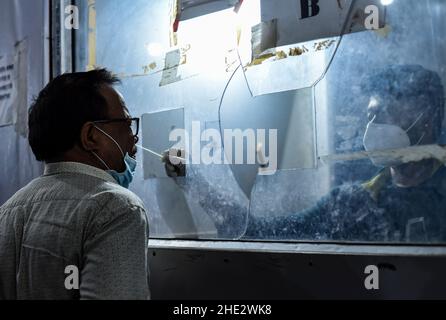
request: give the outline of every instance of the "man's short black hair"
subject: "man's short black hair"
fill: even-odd
[[[100,90],[103,85],[113,85],[121,81],[105,69],[98,69],[93,71],[67,74],[59,76],[50,82],[40,93],[30,108],[29,117],[29,143],[38,161],[49,161],[61,156],[76,145],[80,140],[80,132],[84,124],[90,121],[104,120],[108,118],[107,103]]]
[[[404,102],[416,99],[419,104],[417,105],[421,110],[425,110],[432,118],[436,118],[437,122],[435,124],[434,133],[438,139],[441,132],[442,125],[444,118],[444,104],[445,94],[443,85],[440,76],[434,71],[428,70],[419,65],[391,65],[381,69],[377,70],[363,80],[361,87],[364,93],[371,96],[377,95],[385,99]]]

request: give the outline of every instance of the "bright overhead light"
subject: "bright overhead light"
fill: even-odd
[[[381,0],[382,5],[387,6],[393,3],[394,0]]]
[[[151,43],[146,46],[149,54],[154,57],[158,57],[162,55],[164,51],[164,49],[162,45],[158,43]]]

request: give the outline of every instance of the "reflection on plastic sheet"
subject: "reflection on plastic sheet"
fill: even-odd
[[[290,56],[286,58],[278,58],[274,55],[271,62],[267,60],[259,65],[254,65],[246,68],[246,74],[250,88],[254,96],[299,89],[304,88],[312,87],[325,71],[327,67],[328,57],[333,54],[335,46],[331,46],[330,49],[307,52],[300,55]],[[313,43],[302,44],[302,48],[312,47]],[[292,54],[296,51],[290,48]],[[298,49],[303,51],[306,49]]]
[[[328,168],[321,168],[316,170],[305,169],[280,171],[275,176],[261,176],[257,177],[256,185],[251,198],[251,208],[250,215],[258,217],[275,217],[286,216],[292,213],[300,212],[313,206],[319,199],[330,191],[330,183],[328,175]]]
[[[193,203],[199,206],[204,213],[210,218],[216,230],[215,237],[222,239],[239,239],[244,235],[248,220],[248,210],[249,202],[238,184],[234,178],[230,167],[226,165],[193,166],[189,166],[188,174],[186,178],[178,179],[177,183]]]

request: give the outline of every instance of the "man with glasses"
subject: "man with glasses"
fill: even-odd
[[[29,142],[37,160],[45,163],[44,174],[19,191],[0,208],[0,299],[149,299],[147,252],[148,226],[144,203],[128,189],[136,169],[136,144],[138,140],[139,119],[131,118],[121,95],[112,86],[120,81],[105,69],[88,72],[68,74],[57,77],[42,90],[30,109],[29,120]]]

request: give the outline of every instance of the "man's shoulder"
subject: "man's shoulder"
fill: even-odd
[[[133,192],[114,183],[108,182],[104,182],[100,189],[95,193],[91,194],[91,198],[98,202],[103,203],[108,207],[112,209],[119,209],[125,207],[138,207],[145,210],[144,204],[142,200]]]
[[[0,211],[4,209],[20,206],[29,201],[33,192],[39,188],[36,187],[36,183],[40,178],[41,177],[37,178],[36,178],[31,181],[26,185],[13,194],[4,204],[0,206]]]
[[[97,231],[110,223],[121,223],[125,221],[125,223],[147,224],[147,212],[142,200],[133,192],[118,185],[110,182],[105,182],[99,191],[91,194],[91,200],[100,204],[100,209],[92,216],[91,225],[92,229]]]
[[[115,183],[99,179],[95,177],[87,176],[80,174],[71,174],[62,177],[46,176],[39,177],[33,180],[27,185],[18,191],[0,207],[0,209],[8,209],[20,206],[25,206],[29,204],[45,202],[59,202],[82,203],[82,208],[86,209],[92,204],[96,208],[102,208],[106,207],[109,210],[123,210],[124,208],[135,207],[145,210],[143,202],[138,196],[131,191],[124,188]]]

